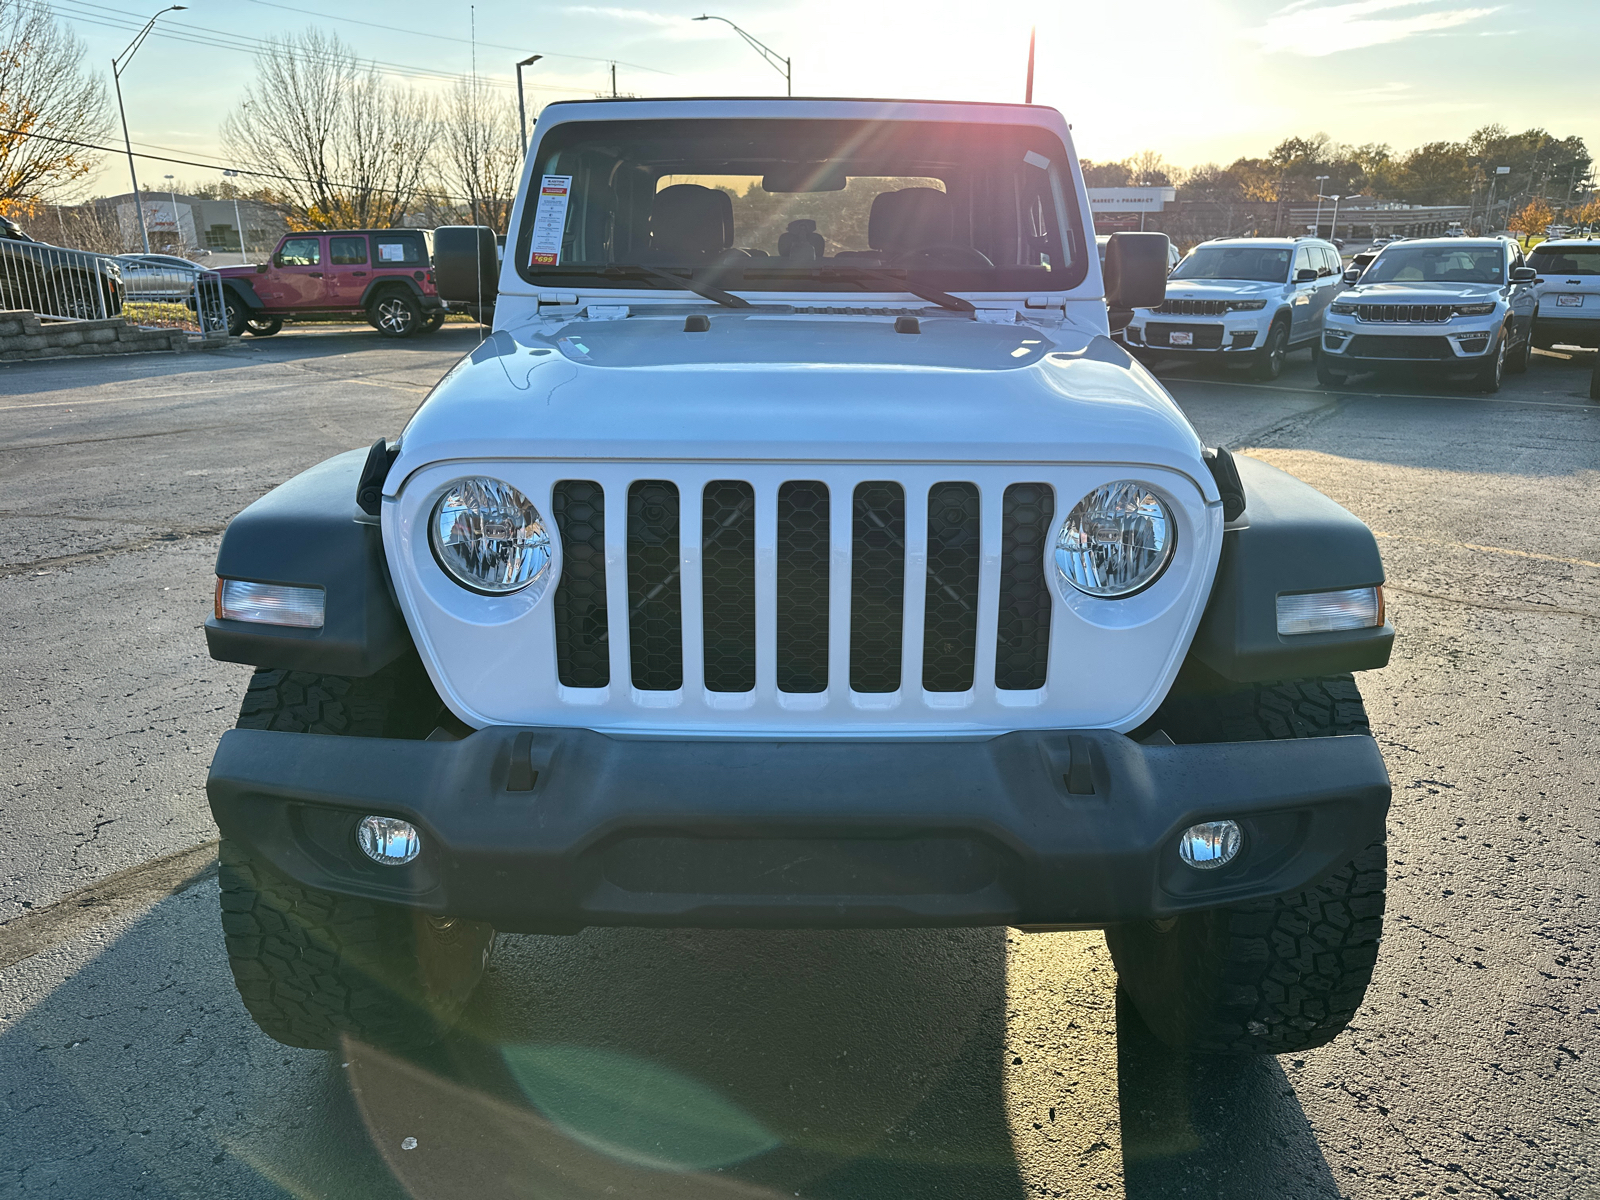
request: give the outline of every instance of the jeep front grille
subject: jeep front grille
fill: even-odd
[[[1450,320],[1453,306],[1440,304],[1358,304],[1356,308],[1357,321],[1372,323],[1441,323]]]
[[[1000,503],[995,584],[994,687],[1007,693],[1043,689],[1048,676],[1052,599],[1044,562],[1056,506],[1052,487],[1038,482],[1008,483],[999,496],[968,481],[943,481],[926,488],[926,504],[909,505],[905,487],[895,481],[863,480],[850,491],[848,602],[842,605],[832,576],[834,493],[822,480],[789,480],[766,492],[742,480],[714,480],[683,494],[671,480],[635,480],[627,486],[625,547],[629,681],[638,692],[673,692],[684,685],[683,561],[698,556],[703,686],[712,693],[749,693],[757,686],[759,595],[764,577],[774,593],[774,676],[779,692],[801,695],[829,690],[831,626],[842,617],[847,624],[849,689],[863,695],[894,693],[909,685],[933,693],[965,693],[974,687],[978,661],[984,504]],[[558,678],[565,688],[607,687],[609,635],[617,616],[607,610],[604,554],[606,490],[595,481],[563,480],[554,485],[552,508],[565,557],[554,612]],[[774,505],[775,529],[770,560],[758,553],[758,524],[765,504]],[[907,644],[908,593],[921,611],[920,645]],[[925,562],[921,595],[907,588],[907,563],[915,557]],[[908,537],[908,507],[920,515],[923,538]],[[906,654],[921,670],[905,671]]]
[[[1164,314],[1181,315],[1222,315],[1228,311],[1228,300],[1207,300],[1168,298],[1154,310]]]

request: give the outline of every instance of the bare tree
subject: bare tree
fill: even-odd
[[[506,230],[523,163],[523,154],[514,107],[508,102],[501,102],[481,80],[459,80],[443,107],[441,121],[441,161],[439,165],[444,190],[465,198],[470,223],[490,226],[501,234]]]
[[[246,166],[271,173],[274,190],[282,193],[290,223],[305,228],[382,227],[402,225],[422,190],[437,123],[431,99],[385,82],[371,64],[363,65],[339,37],[310,28],[292,39],[271,39],[256,58],[256,79],[247,86],[244,101],[222,124],[223,144]]]
[[[76,185],[99,163],[99,155],[70,142],[92,142],[105,135],[111,117],[103,82],[83,68],[84,44],[71,32],[56,22],[48,7],[23,0],[0,0],[0,211],[30,216],[46,201],[67,199]]]

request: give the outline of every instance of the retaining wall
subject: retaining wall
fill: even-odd
[[[24,310],[0,310],[0,362],[73,356],[119,354],[156,351],[177,352],[225,345],[228,339],[221,335],[203,339],[182,329],[143,329],[130,325],[122,318],[79,321],[43,321],[34,313]]]

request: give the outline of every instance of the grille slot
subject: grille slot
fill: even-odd
[[[828,656],[830,501],[827,485],[819,481],[788,481],[779,486],[777,510],[776,618],[777,687],[789,693],[815,693],[825,691],[828,685]]]
[[[893,482],[862,482],[854,490],[850,646],[850,685],[855,692],[882,693],[898,691],[900,685],[905,573],[905,500],[902,486]]]
[[[631,675],[635,689],[667,692],[683,687],[682,623],[679,550],[679,494],[675,483],[659,480],[639,480],[629,487],[627,545]]]
[[[980,496],[974,483],[942,482],[930,488],[928,500],[928,538],[922,687],[931,692],[965,692],[973,687],[977,636],[977,606],[980,564]]]
[[[712,692],[748,692],[756,686],[755,491],[748,482],[726,480],[709,482],[704,489],[702,549],[705,687]]]
[[[552,493],[553,516],[561,538],[563,566],[554,601],[558,680],[564,687],[597,688],[608,686],[610,675],[604,543],[604,491],[598,482],[566,479],[555,484]]]
[[[1004,490],[1002,513],[1001,569],[995,686],[1002,690],[1031,690],[1043,687],[1047,679],[1051,600],[1044,567],[1046,543],[1054,514],[1054,494],[1048,483],[1013,483]]]

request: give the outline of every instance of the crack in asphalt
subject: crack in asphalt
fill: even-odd
[[[1446,594],[1397,583],[1391,581],[1384,584],[1385,590],[1442,601],[1463,606],[1515,613],[1528,613],[1540,615],[1569,615],[1591,620],[1600,620],[1600,613],[1583,610],[1546,605],[1476,599]]]
[[[43,908],[32,910],[0,925],[0,970],[61,944],[79,934],[136,907],[178,895],[212,876],[216,870],[218,841],[211,841],[131,867],[69,894]]]
[[[53,569],[146,549],[156,545],[169,544],[220,534],[226,529],[226,524],[211,526],[171,529],[135,541],[76,554],[42,558],[16,564],[0,565],[0,579],[46,572]]]

